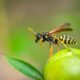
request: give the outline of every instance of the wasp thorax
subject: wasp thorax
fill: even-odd
[[[48,32],[42,32],[43,35],[46,36],[44,35],[49,35]]]
[[[42,35],[43,34],[37,33],[36,36],[36,40],[35,41],[36,43],[41,39]]]

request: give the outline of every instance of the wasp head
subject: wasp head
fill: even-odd
[[[38,33],[36,35],[36,41],[35,39],[36,44],[42,37],[42,34]]]

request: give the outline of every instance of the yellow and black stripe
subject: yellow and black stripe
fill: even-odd
[[[68,36],[64,35],[60,35],[62,36],[58,36],[58,39],[64,43],[65,44],[76,44],[76,42],[73,37]]]

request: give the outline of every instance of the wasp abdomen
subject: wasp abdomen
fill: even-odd
[[[76,44],[76,42],[73,37],[68,36],[64,35],[60,35],[62,36],[58,36],[59,40],[61,40],[63,43],[68,44]]]

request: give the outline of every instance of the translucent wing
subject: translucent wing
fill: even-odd
[[[71,25],[70,23],[64,23],[64,24],[50,31],[49,34],[53,34],[64,31],[72,31],[74,29],[67,27]]]

